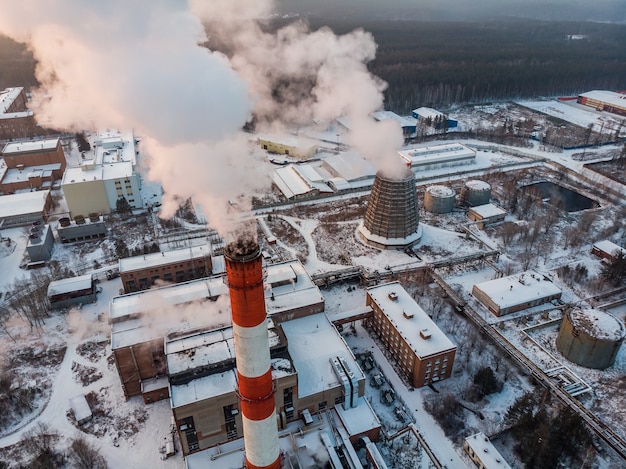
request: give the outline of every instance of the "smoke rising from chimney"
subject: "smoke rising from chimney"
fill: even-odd
[[[400,127],[395,123],[375,123],[369,114],[382,108],[385,84],[367,71],[366,64],[375,57],[376,46],[372,35],[362,30],[339,36],[326,27],[311,32],[303,22],[295,22],[271,33],[262,30],[262,19],[271,17],[272,2],[265,0],[191,0],[183,3],[176,0],[86,2],[79,0],[22,1],[0,0],[0,32],[28,45],[37,60],[36,75],[42,86],[33,92],[31,105],[40,124],[58,129],[77,130],[93,128],[131,128],[143,139],[145,152],[149,155],[148,177],[160,181],[166,193],[162,216],[173,215],[177,205],[173,197],[192,198],[204,208],[209,224],[222,231],[232,225],[233,214],[226,201],[269,187],[269,174],[262,174],[251,156],[249,136],[240,129],[254,114],[261,127],[291,126],[316,120],[327,121],[344,115],[352,122],[349,142],[379,168],[399,161],[394,152],[403,143]],[[228,56],[209,49],[215,40],[226,46]],[[208,23],[208,37],[202,22]]]

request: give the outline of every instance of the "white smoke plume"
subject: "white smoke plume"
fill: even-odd
[[[192,198],[204,208],[209,224],[223,231],[231,225],[234,214],[229,212],[227,201],[261,187],[270,187],[268,174],[259,174],[258,166],[250,155],[249,136],[240,130],[253,114],[262,125],[277,126],[347,116],[352,123],[351,143],[372,161],[397,161],[389,157],[403,142],[399,125],[376,124],[368,115],[381,108],[385,84],[371,75],[365,65],[375,57],[376,46],[372,36],[361,29],[339,37],[327,28],[312,32],[300,21],[272,33],[265,32],[259,19],[271,16],[271,1],[235,0],[144,0],[95,2],[82,0],[0,0],[0,32],[28,45],[38,62],[36,71],[41,87],[34,91],[31,105],[40,123],[56,129],[131,128],[144,140],[144,149],[149,154],[148,176],[161,182],[166,193],[162,215],[170,216],[177,207],[174,197]],[[228,56],[210,49],[215,40],[226,46]],[[204,30],[203,21],[209,23],[209,37]]]

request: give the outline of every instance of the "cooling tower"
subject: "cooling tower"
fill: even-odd
[[[281,465],[272,376],[264,294],[262,260],[258,244],[254,240],[241,238],[226,247],[224,251],[232,312],[233,330],[240,402],[241,406],[246,460],[246,467],[250,469],[278,469]]]
[[[382,171],[377,172],[364,219],[357,229],[357,236],[366,244],[379,249],[393,249],[410,247],[418,241],[421,235],[419,220],[415,176],[409,168],[403,168],[402,174],[389,176]]]

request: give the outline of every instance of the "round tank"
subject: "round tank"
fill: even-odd
[[[464,204],[471,207],[488,204],[491,197],[491,186],[486,182],[479,180],[468,180],[462,188],[461,198]]]
[[[74,218],[75,223],[78,225],[80,225],[85,224],[85,220],[84,216],[80,215],[76,215]]]
[[[63,217],[59,219],[59,225],[62,227],[66,227],[70,225],[70,218],[66,217]]]
[[[448,213],[453,210],[455,203],[455,191],[449,187],[441,185],[433,185],[426,189],[424,197],[424,209],[430,212],[439,214]]]
[[[89,214],[89,218],[90,222],[98,222],[100,218],[100,217],[99,213],[95,213],[95,212]]]
[[[585,367],[597,369],[605,369],[613,364],[623,341],[625,333],[625,329],[623,323],[615,317],[608,313],[597,309],[587,308],[588,309],[575,308],[565,313],[556,341],[557,350],[571,361]]]

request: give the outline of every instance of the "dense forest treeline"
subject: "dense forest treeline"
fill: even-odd
[[[378,45],[377,58],[369,65],[369,69],[388,83],[385,108],[401,113],[407,113],[418,106],[430,106],[446,110],[457,104],[546,96],[571,95],[594,89],[626,90],[626,25],[618,24],[583,22],[547,22],[535,20],[508,19],[480,22],[358,21],[325,19],[310,19],[312,30],[325,24],[340,34],[360,27],[372,33]],[[25,47],[0,35],[0,88],[22,85],[28,88],[36,85],[34,74],[35,60]],[[270,27],[279,27],[283,22],[278,22]]]
[[[403,113],[420,106],[448,108],[455,103],[480,102],[542,96],[570,95],[594,89],[626,90],[626,25],[584,22],[549,22],[507,19],[480,23],[462,22],[375,21],[359,24],[327,20],[310,26],[316,28],[323,24],[330,26],[336,33],[344,33],[360,26],[373,34],[378,45],[377,58],[369,66],[370,70],[390,84],[386,93],[386,108]]]

